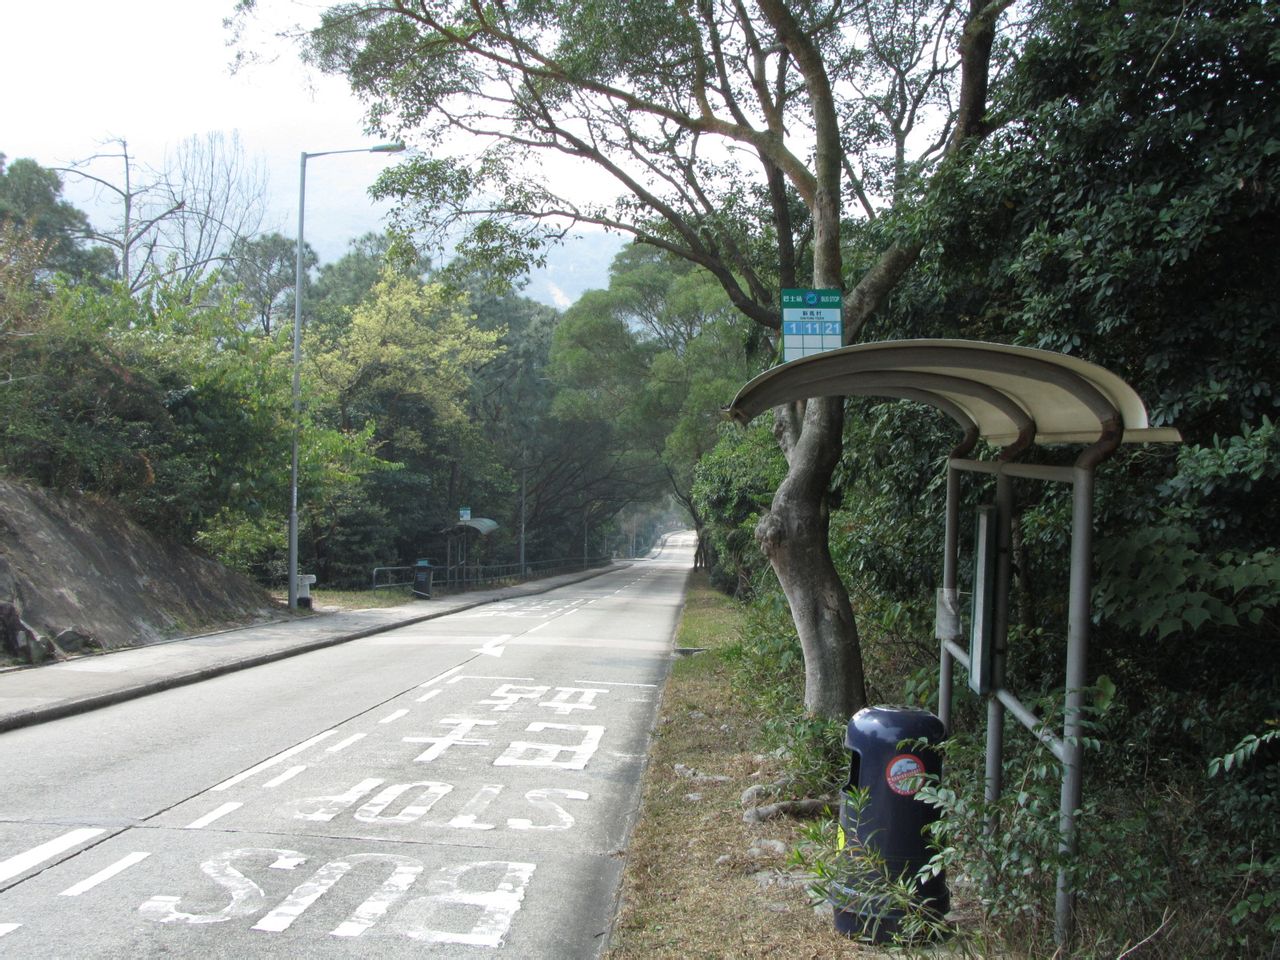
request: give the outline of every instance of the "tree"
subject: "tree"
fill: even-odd
[[[961,17],[950,2],[789,4],[781,0],[705,0],[696,4],[627,0],[567,5],[546,0],[486,6],[476,2],[394,0],[376,4],[350,3],[330,9],[309,39],[310,55],[323,69],[344,73],[371,105],[370,122],[382,132],[438,147],[384,175],[381,192],[403,199],[407,220],[438,224],[471,217],[461,247],[514,274],[569,220],[618,229],[708,269],[740,312],[771,335],[778,328],[777,293],[807,270],[815,287],[851,287],[845,309],[846,338],[855,340],[920,253],[920,239],[885,234],[857,263],[845,261],[846,197],[866,206],[894,200],[870,195],[875,182],[844,161],[850,145],[867,157],[871,140],[897,154],[938,106],[922,164],[940,152],[957,162],[983,134],[991,57],[998,21],[1011,0],[970,0]],[[758,533],[790,603],[806,658],[806,707],[815,714],[843,717],[866,701],[860,653],[849,597],[829,557],[826,493],[840,450],[841,402],[827,398],[778,412],[775,429],[790,468]],[[613,178],[623,196],[613,205],[555,191],[542,176],[540,157],[566,157],[591,165]],[[916,168],[903,161],[898,196],[911,198]],[[867,70],[880,81],[873,92],[863,78]]]
[[[42,167],[32,159],[18,159],[6,168],[4,153],[0,153],[0,224],[24,229],[41,248],[40,263],[42,269],[80,278],[99,276],[108,272],[112,266],[109,252],[102,248],[84,248],[83,241],[89,230],[88,217],[68,201],[61,199],[62,182],[56,171]]]
[[[261,220],[265,186],[261,170],[246,163],[237,137],[226,140],[219,132],[185,141],[162,169],[153,168],[133,156],[124,137],[111,142],[118,149],[85,158],[59,171],[89,181],[117,207],[115,222],[104,229],[90,228],[85,236],[115,251],[116,277],[135,295],[159,278],[195,281],[224,261],[235,239],[254,235]],[[119,164],[116,176],[102,171],[102,163]]]
[[[257,323],[264,336],[269,336],[282,324],[291,322],[293,307],[292,296],[296,282],[297,249],[295,240],[274,232],[253,237],[238,237],[233,240],[227,253],[227,266],[222,280],[238,286],[242,295],[252,307]],[[304,285],[318,260],[314,250],[304,242],[303,249]]]
[[[702,563],[709,549],[700,510],[691,496],[695,464],[716,444],[719,402],[750,375],[742,337],[732,322],[734,312],[718,283],[708,273],[653,247],[631,246],[615,257],[607,291],[589,291],[566,313],[556,330],[550,368],[562,388],[556,398],[556,408],[584,415],[608,416],[633,450],[645,452],[659,463],[671,493],[693,522],[700,538],[695,563]]]

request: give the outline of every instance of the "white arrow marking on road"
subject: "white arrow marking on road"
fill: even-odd
[[[485,643],[482,647],[474,648],[472,652],[497,657],[503,656],[503,645],[513,637],[509,634],[504,634],[496,637]]]
[[[149,852],[134,852],[95,874],[61,892],[59,896],[78,896],[120,873],[150,856]]]
[[[0,862],[0,882],[7,880],[44,861],[105,832],[104,829],[84,828],[71,831],[25,852]]]
[[[12,932],[23,925],[20,923],[0,923],[0,937]]]

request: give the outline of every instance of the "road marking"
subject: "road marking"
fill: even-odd
[[[476,738],[470,738],[466,736],[475,726],[495,726],[497,721],[479,720],[455,717],[448,717],[437,722],[454,728],[453,732],[443,737],[403,737],[403,741],[409,743],[431,743],[431,747],[415,758],[415,762],[430,762],[454,745],[479,746],[488,746],[492,741]]]
[[[650,683],[642,683],[609,681],[587,680],[578,679],[571,682],[582,684],[593,684],[605,687],[616,686],[620,686],[654,688],[658,685]]]
[[[133,852],[113,864],[61,892],[59,896],[78,896],[106,881],[150,856],[149,852]]]
[[[462,680],[490,680],[513,681],[521,681],[532,682],[535,678],[527,677],[503,676],[477,675],[467,675],[453,678],[448,682],[452,684]]]
[[[336,734],[337,730],[328,730],[250,768],[213,787],[214,791],[224,791],[261,771],[269,768],[307,749],[313,745]]]
[[[405,716],[409,713],[408,709],[398,709],[382,719],[377,723],[382,724],[388,724]]]
[[[23,925],[20,923],[0,923],[0,938],[16,930]]]
[[[326,748],[326,752],[335,753],[342,750],[365,737],[366,733],[356,733]]]
[[[546,621],[526,631],[526,634],[530,634],[538,631],[549,625],[550,625],[551,621]]]
[[[583,770],[596,749],[605,730],[605,726],[549,723],[540,721],[529,724],[525,731],[535,733],[550,730],[560,730],[585,734],[579,744],[561,744],[526,741],[513,741],[502,755],[492,762],[494,766],[531,766]],[[564,760],[558,759],[559,755],[569,753],[569,758]]]
[[[105,829],[83,828],[71,831],[22,853],[0,862],[0,882],[10,879],[38,864],[101,834],[106,833]]]
[[[308,768],[307,765],[299,765],[290,768],[286,771],[275,778],[263,784],[263,789],[272,789],[300,774]]]
[[[512,639],[513,635],[509,634],[502,634],[491,639],[481,646],[477,648],[473,648],[472,652],[498,657],[502,656],[504,651],[503,647],[506,642]]]
[[[465,665],[460,665],[456,667],[441,673],[418,685],[421,688],[428,687],[462,670]]]
[[[184,829],[201,829],[211,823],[241,807],[243,804],[239,802],[228,802],[209,813],[187,825]]]

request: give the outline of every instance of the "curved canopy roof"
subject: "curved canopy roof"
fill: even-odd
[[[1100,366],[1066,355],[1023,347],[964,340],[921,339],[858,344],[782,364],[755,377],[741,389],[727,411],[733,419],[745,424],[763,411],[785,403],[817,396],[874,396],[916,400],[936,407],[982,438],[998,446],[1023,443],[1093,443],[1116,426],[1123,426],[1123,442],[1180,442],[1176,428],[1151,428],[1143,400],[1124,380]]]
[[[479,517],[459,521],[441,532],[456,534],[461,533],[477,532],[482,536],[486,536],[498,528],[499,524],[495,520]]]

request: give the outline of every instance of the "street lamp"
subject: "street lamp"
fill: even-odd
[[[382,144],[371,147],[310,153],[301,152],[300,160],[298,227],[296,245],[295,312],[293,327],[292,372],[292,395],[293,417],[289,522],[288,535],[288,605],[291,610],[297,609],[298,581],[298,503],[299,439],[301,414],[300,381],[302,297],[304,269],[303,264],[305,191],[307,162],[309,158],[339,154],[362,153],[390,153],[404,151],[405,145],[399,142]]]

